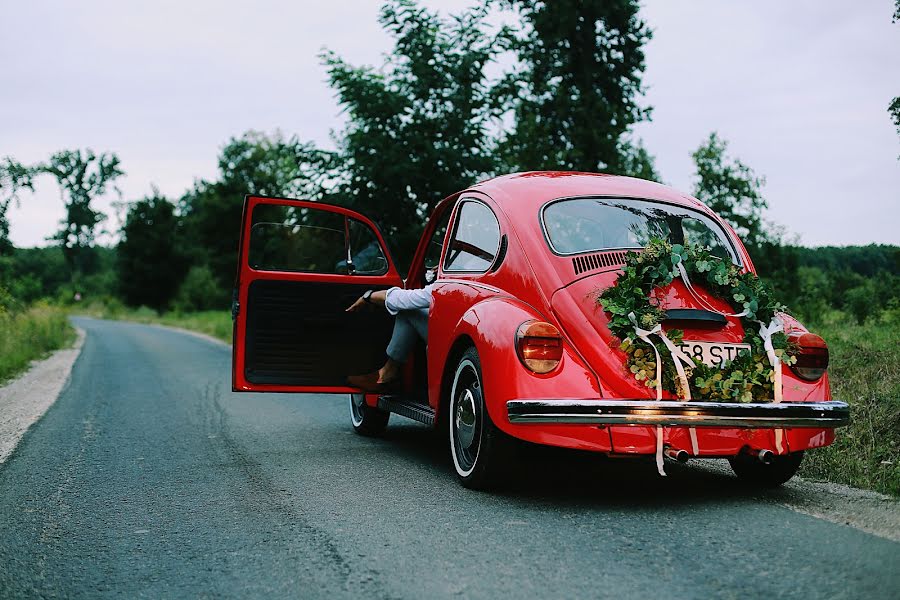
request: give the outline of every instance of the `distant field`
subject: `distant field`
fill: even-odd
[[[832,446],[807,453],[800,474],[809,479],[833,481],[900,496],[900,342],[900,315],[887,313],[879,322],[870,321],[861,327],[839,313],[832,313],[825,320],[825,325],[810,328],[824,337],[830,348],[830,372],[833,397],[851,404],[852,425],[839,431],[836,443]]]
[[[54,350],[67,346],[75,340],[75,331],[68,321],[67,314],[63,309],[40,303],[20,311],[0,310],[0,384],[26,370],[32,361],[43,357]]]

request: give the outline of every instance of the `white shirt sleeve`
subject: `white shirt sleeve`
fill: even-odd
[[[385,307],[390,315],[396,315],[399,311],[421,309],[430,307],[432,300],[432,289],[434,284],[431,284],[421,289],[406,290],[396,287],[391,288],[387,291],[385,299]]]

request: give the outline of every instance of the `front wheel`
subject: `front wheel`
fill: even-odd
[[[501,483],[508,467],[511,440],[493,424],[486,408],[479,356],[475,348],[469,348],[461,357],[453,377],[448,416],[450,451],[456,474],[463,486],[473,489],[489,489]]]
[[[771,463],[767,464],[752,455],[742,454],[728,460],[738,479],[753,486],[769,488],[780,486],[796,474],[801,464],[804,452],[800,451],[774,457]]]
[[[367,405],[365,401],[365,395],[357,393],[355,394],[349,394],[349,403],[351,423],[356,433],[365,436],[378,436],[383,433],[388,423],[390,413]]]

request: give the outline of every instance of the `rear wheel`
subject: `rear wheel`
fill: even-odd
[[[462,355],[454,374],[447,418],[449,433],[450,451],[456,474],[463,486],[473,489],[490,489],[502,482],[509,464],[511,440],[493,424],[486,408],[479,357],[475,348],[469,348]]]
[[[356,433],[365,436],[378,436],[383,433],[388,423],[390,413],[367,405],[365,401],[365,394],[349,394],[349,403],[351,423]]]
[[[800,467],[804,452],[802,451],[774,457],[769,465],[761,461],[757,457],[747,454],[742,454],[729,459],[732,469],[741,481],[759,487],[778,487],[794,476]]]

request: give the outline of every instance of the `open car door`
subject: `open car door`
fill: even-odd
[[[307,201],[247,196],[244,203],[238,270],[233,309],[234,322],[232,378],[234,391],[345,393],[359,391],[346,385],[347,375],[371,372],[383,365],[393,320],[383,308],[347,313],[346,309],[368,289],[378,290],[403,284],[376,226],[365,216],[342,207]]]

